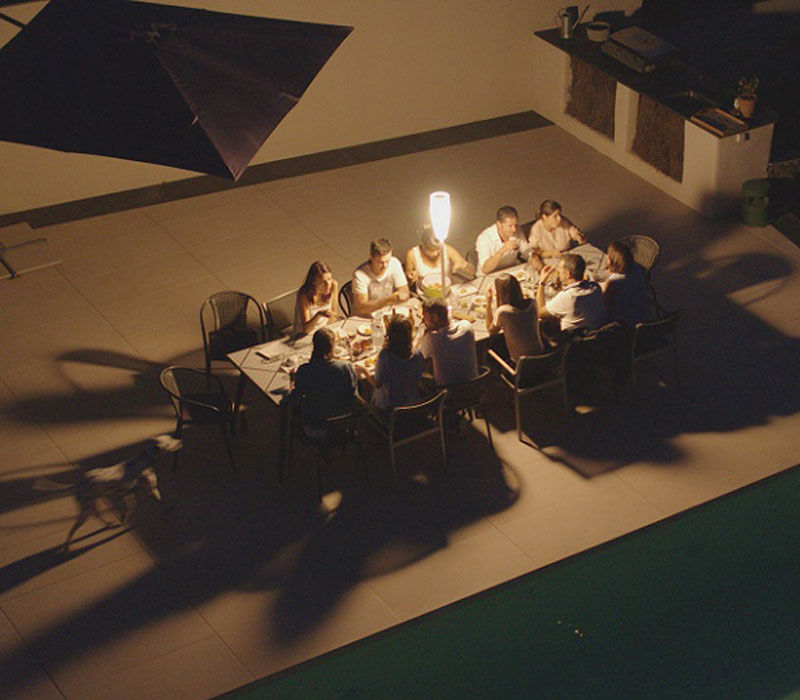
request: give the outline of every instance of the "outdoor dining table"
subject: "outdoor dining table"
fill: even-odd
[[[283,337],[231,353],[227,357],[242,372],[242,378],[247,378],[274,404],[281,407],[279,465],[283,468],[289,417],[285,397],[291,392],[291,376],[298,366],[310,360],[312,349],[312,335]],[[498,276],[505,273],[512,274],[519,279],[524,292],[529,296],[535,296],[538,274],[524,263],[451,286],[447,297],[455,317],[471,321],[476,342],[481,346],[489,337],[485,319],[485,295],[488,288]],[[407,302],[383,309],[369,317],[353,316],[335,321],[327,325],[348,342],[340,342],[338,359],[351,360],[370,374],[374,372],[375,358],[380,349],[373,344],[363,353],[353,357],[351,347],[353,338],[370,338],[372,317],[394,313],[413,313],[417,339],[421,334],[421,301],[413,296]],[[605,253],[590,243],[585,243],[570,250],[586,260],[586,275],[592,279],[602,279],[605,275]],[[549,297],[555,290],[546,290]]]

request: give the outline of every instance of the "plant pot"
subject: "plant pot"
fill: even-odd
[[[747,119],[751,118],[754,112],[756,100],[756,95],[739,95],[736,99],[734,105],[743,117]]]

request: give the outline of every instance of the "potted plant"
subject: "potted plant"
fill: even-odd
[[[743,77],[739,79],[737,96],[734,102],[734,107],[744,118],[748,119],[752,117],[755,107],[757,97],[757,93],[760,83],[759,78],[755,76]]]

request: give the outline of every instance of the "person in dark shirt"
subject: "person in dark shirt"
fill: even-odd
[[[325,436],[324,419],[352,411],[356,403],[357,381],[356,373],[352,363],[333,359],[337,340],[336,334],[330,328],[321,328],[315,332],[312,339],[313,349],[310,361],[297,369],[293,389],[287,398],[292,406],[300,405],[300,417],[306,434],[313,438],[320,438]]]

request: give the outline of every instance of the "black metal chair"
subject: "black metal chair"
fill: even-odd
[[[317,455],[316,463],[318,500],[322,499],[323,488],[322,475],[322,463],[329,467],[332,462],[330,451],[341,447],[342,457],[346,457],[346,449],[348,444],[353,444],[356,449],[357,460],[364,470],[367,482],[369,482],[369,473],[361,449],[359,438],[359,422],[365,410],[364,405],[357,405],[349,412],[328,418],[323,422],[324,433],[318,436],[310,435],[299,418],[300,412],[298,407],[293,407],[290,422],[290,433],[287,452],[286,467],[287,472],[291,469],[293,458],[293,445],[295,441],[317,449]]]
[[[232,468],[236,470],[231,444],[231,439],[235,417],[233,406],[219,378],[209,373],[187,367],[171,366],[162,370],[159,377],[161,385],[169,396],[176,415],[175,438],[181,438],[184,426],[198,424],[217,424],[220,428]],[[179,451],[175,451],[173,462],[173,471],[177,468]]]
[[[637,367],[641,362],[667,354],[672,355],[676,389],[680,392],[680,382],[677,349],[677,328],[680,312],[676,311],[665,315],[661,318],[636,324],[634,328],[631,357],[631,392],[635,392]]]
[[[352,288],[352,281],[348,280],[339,288],[338,299],[339,307],[342,314],[347,317],[351,316],[353,307],[354,300]]]
[[[279,295],[268,301],[264,302],[263,307],[264,312],[266,329],[269,340],[273,340],[283,335],[291,335],[294,323],[294,318],[297,292],[297,288]]]
[[[624,384],[630,370],[629,355],[631,328],[624,326],[618,322],[611,322],[596,330],[577,332],[571,337],[566,363],[566,375],[568,392],[574,404],[580,390],[587,390],[602,384],[602,379],[606,380],[605,384],[612,394],[615,402],[619,397],[619,387]]]
[[[571,409],[567,393],[566,378],[566,360],[569,343],[565,344],[550,352],[541,355],[520,357],[514,368],[491,348],[487,353],[496,362],[500,370],[500,376],[507,388],[512,392],[518,440],[539,449],[535,441],[528,443],[523,439],[521,420],[521,398],[552,387],[561,387],[565,416],[569,424]]]
[[[486,385],[491,372],[490,367],[480,366],[478,375],[472,380],[454,384],[437,386],[437,391],[446,390],[447,394],[444,409],[445,424],[446,432],[450,432],[450,427],[457,427],[462,420],[470,422],[476,418],[482,418],[486,423],[488,441],[494,451],[493,440],[487,413],[486,394]]]
[[[373,410],[370,414],[377,429],[388,442],[394,483],[397,484],[396,448],[437,433],[439,434],[442,459],[445,470],[448,464],[443,413],[447,391],[443,390],[435,395],[416,404],[393,408],[385,419]]]
[[[619,241],[627,246],[631,251],[635,263],[643,268],[645,272],[646,283],[656,309],[660,310],[655,289],[652,282],[652,278],[653,270],[659,261],[661,254],[661,248],[657,241],[650,237],[642,235],[632,235],[623,238]]]
[[[212,361],[228,361],[228,354],[266,341],[266,323],[262,306],[253,296],[237,291],[223,291],[215,294],[204,301],[200,313],[201,328],[203,336],[206,372],[210,374]]]

